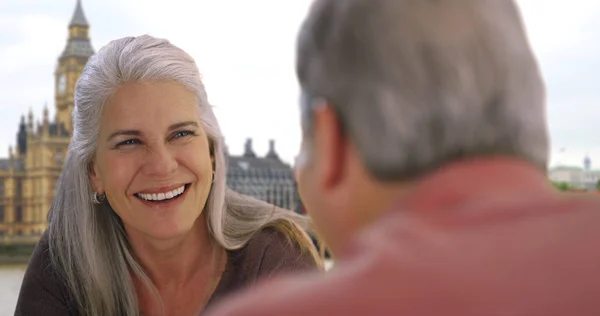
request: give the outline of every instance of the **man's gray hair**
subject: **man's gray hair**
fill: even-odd
[[[415,177],[454,160],[486,155],[503,155],[519,157],[546,168],[548,156],[548,136],[545,113],[545,89],[536,60],[529,45],[519,11],[513,0],[316,0],[299,33],[297,55],[297,73],[303,94],[302,123],[305,136],[312,137],[312,108],[319,98],[327,100],[337,113],[345,132],[354,143],[369,171],[380,180],[400,180]]]

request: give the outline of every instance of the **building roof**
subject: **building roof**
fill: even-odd
[[[247,139],[244,146],[244,153],[240,156],[228,156],[228,173],[233,174],[262,174],[266,172],[271,172],[270,176],[283,175],[289,173],[293,177],[291,166],[280,159],[275,149],[275,143],[273,140],[269,141],[269,151],[266,157],[259,157],[254,151],[252,147],[252,139]]]
[[[259,178],[273,180],[292,180],[293,182],[294,177],[292,168],[288,165],[278,160],[261,157],[229,156],[228,159],[228,165],[227,176],[231,178],[252,178],[257,179]]]
[[[14,167],[15,170],[19,171],[23,171],[24,169],[24,164],[23,160],[19,158],[15,158],[13,161]],[[6,158],[0,158],[0,170],[9,170],[10,168],[10,159]]]
[[[272,170],[291,170],[291,166],[279,160],[272,159],[263,157],[257,157],[235,156],[229,156],[228,167],[230,169],[240,169],[244,171],[255,170],[267,169]]]
[[[249,194],[273,204],[281,203],[268,190],[283,191],[290,190],[295,191],[296,184],[293,169],[290,165],[284,162],[279,158],[274,149],[274,141],[270,145],[270,155],[263,157],[257,156],[251,146],[252,142],[248,140],[245,145],[245,150],[243,155],[239,156],[228,156],[227,169],[227,183],[229,187],[244,194]],[[282,203],[281,207],[290,208],[295,208],[295,205],[283,205]]]
[[[76,7],[73,16],[69,25],[69,27],[74,26],[81,26],[88,27],[89,25],[84,13],[81,2],[81,0],[77,0]]]

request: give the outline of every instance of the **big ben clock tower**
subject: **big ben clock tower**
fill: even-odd
[[[63,124],[67,131],[71,134],[73,129],[71,116],[74,105],[74,96],[75,84],[88,60],[94,53],[89,36],[89,26],[82,7],[81,0],[77,0],[76,7],[73,16],[69,25],[69,37],[65,48],[58,60],[58,63],[55,74],[55,99],[57,119],[57,124]]]
[[[34,120],[34,115],[31,110],[27,117],[22,117],[17,138],[17,151],[10,150],[9,160],[0,159],[0,245],[3,241],[3,236],[15,236],[19,242],[26,242],[37,239],[47,227],[47,216],[54,198],[57,181],[62,171],[73,130],[71,117],[74,106],[74,91],[76,82],[89,58],[94,54],[88,33],[89,25],[83,11],[81,0],[72,0],[76,5],[68,29],[67,43],[58,60],[55,73],[55,97],[56,115],[54,119],[50,117],[49,110],[46,106],[39,120]]]

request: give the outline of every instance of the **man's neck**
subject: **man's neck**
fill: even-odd
[[[396,209],[400,205],[407,209],[420,210],[439,210],[450,209],[453,205],[463,203],[467,200],[480,197],[501,196],[516,198],[529,198],[535,196],[547,196],[554,193],[545,173],[533,164],[520,159],[505,157],[484,157],[459,161],[447,164],[435,171],[418,179],[406,194],[404,198],[400,196]]]
[[[410,183],[389,183],[385,184],[377,184],[368,186],[364,188],[364,194],[366,198],[359,200],[364,205],[359,205],[358,209],[366,211],[360,213],[357,219],[361,226],[367,226],[378,219],[384,214],[388,212],[393,207],[395,202],[401,197],[406,195],[410,190]]]

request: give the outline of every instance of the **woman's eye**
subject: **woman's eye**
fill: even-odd
[[[178,131],[180,132],[176,132],[173,136],[173,138],[179,138],[187,136],[193,135],[195,134],[191,131]]]
[[[118,145],[117,143],[117,147],[124,146],[132,145],[136,145],[140,143],[139,140],[135,139],[130,139],[119,143]]]

